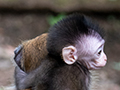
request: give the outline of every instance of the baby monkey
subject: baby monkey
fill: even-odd
[[[89,90],[90,82],[90,74],[89,70],[95,69],[99,69],[106,65],[107,59],[107,58],[103,50],[105,42],[102,29],[97,25],[94,23],[87,17],[83,15],[78,14],[74,14],[65,18],[57,23],[52,27],[50,28],[49,33],[47,37],[47,42],[46,47],[48,52],[44,59],[38,67],[32,71],[28,73],[23,72],[19,67],[16,67],[15,72],[15,77],[17,85],[17,90],[32,88],[32,90]],[[16,60],[20,61],[20,57],[16,57],[19,56],[20,52],[19,53],[15,53],[16,55],[15,62]]]

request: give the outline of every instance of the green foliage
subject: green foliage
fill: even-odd
[[[117,20],[115,19],[117,18],[113,15],[109,15],[107,19],[109,21]]]
[[[108,21],[120,24],[120,19],[118,18],[114,15],[109,15],[107,18]]]
[[[54,16],[52,15],[48,17],[48,22],[50,25],[51,26],[52,26],[67,15],[63,14],[60,14],[56,16]]]
[[[0,89],[0,90],[4,90],[1,86]]]
[[[118,1],[116,0],[108,0],[111,1]]]
[[[114,69],[120,71],[120,62],[114,62],[113,67]]]

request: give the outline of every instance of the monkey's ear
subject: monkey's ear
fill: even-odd
[[[64,47],[62,50],[62,56],[65,63],[71,65],[69,64],[73,64],[77,59],[78,58],[77,53],[77,49],[73,46],[67,46],[69,47]]]

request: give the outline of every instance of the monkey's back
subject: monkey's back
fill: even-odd
[[[46,32],[45,34],[43,34],[39,36],[38,36],[35,38],[31,40],[29,40],[25,42],[23,42],[23,45],[22,56],[23,54],[21,62],[21,66],[25,72],[29,72],[35,69],[40,65],[42,60],[44,59],[48,52],[47,53],[46,44],[47,35],[48,35]]]

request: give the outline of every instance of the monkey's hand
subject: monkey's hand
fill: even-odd
[[[25,78],[27,74],[23,71],[17,66],[16,65],[15,71],[15,75],[16,83],[16,87],[19,89],[17,90],[21,89],[25,89],[26,88],[25,85],[26,85],[24,81],[24,77]]]
[[[31,77],[27,77],[29,75],[20,69],[17,65],[15,69],[16,86],[18,88],[18,90],[21,90],[21,89],[28,89],[34,87],[33,84],[30,83],[33,83],[30,80]],[[32,86],[31,86],[32,85]]]

